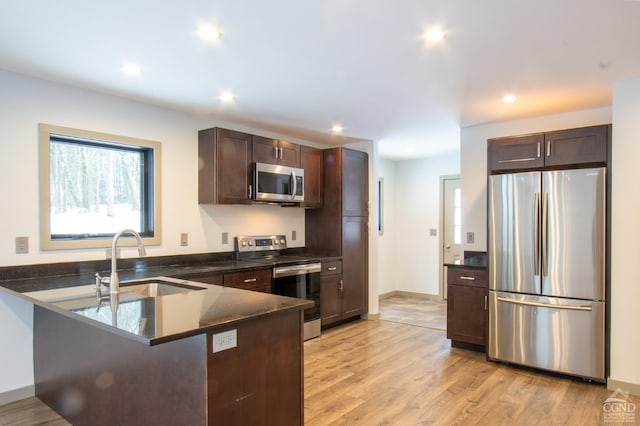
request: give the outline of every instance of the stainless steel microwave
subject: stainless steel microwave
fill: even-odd
[[[254,193],[252,198],[258,201],[283,202],[300,202],[304,201],[304,170],[298,168],[262,163],[255,163],[254,168]]]

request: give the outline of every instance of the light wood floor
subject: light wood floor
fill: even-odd
[[[413,325],[439,330],[446,331],[446,322],[447,308],[446,301],[436,301],[418,298],[401,294],[380,299],[380,319],[388,321]]]
[[[404,313],[401,306],[407,300],[395,301],[381,302],[381,320],[354,322],[325,331],[321,337],[305,343],[305,425],[539,425],[556,424],[579,425],[612,425],[616,423],[604,423],[602,403],[612,393],[603,386],[485,361],[485,354],[452,348],[444,330],[428,320],[425,326],[420,307],[423,303],[424,312],[443,310],[429,301],[411,301]],[[35,397],[0,406],[0,425],[68,424]],[[640,408],[640,397],[631,398]],[[636,416],[636,424],[640,424],[640,411]]]

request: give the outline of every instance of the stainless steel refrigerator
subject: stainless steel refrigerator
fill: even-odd
[[[488,355],[491,359],[574,375],[598,381],[605,381],[605,338],[606,168],[592,168],[493,175],[489,179],[489,322]]]

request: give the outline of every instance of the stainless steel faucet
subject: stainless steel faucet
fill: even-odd
[[[96,294],[99,300],[101,296],[100,288],[101,284],[108,284],[110,288],[110,294],[115,295],[119,293],[119,279],[117,269],[117,245],[120,237],[125,234],[131,234],[136,238],[139,256],[145,256],[146,252],[141,237],[135,230],[129,229],[122,229],[113,236],[111,250],[111,273],[110,277],[102,277],[96,272]]]

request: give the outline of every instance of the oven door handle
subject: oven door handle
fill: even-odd
[[[294,265],[279,267],[274,268],[273,273],[274,278],[290,276],[310,274],[311,273],[320,273],[321,269],[321,263],[315,264]]]

